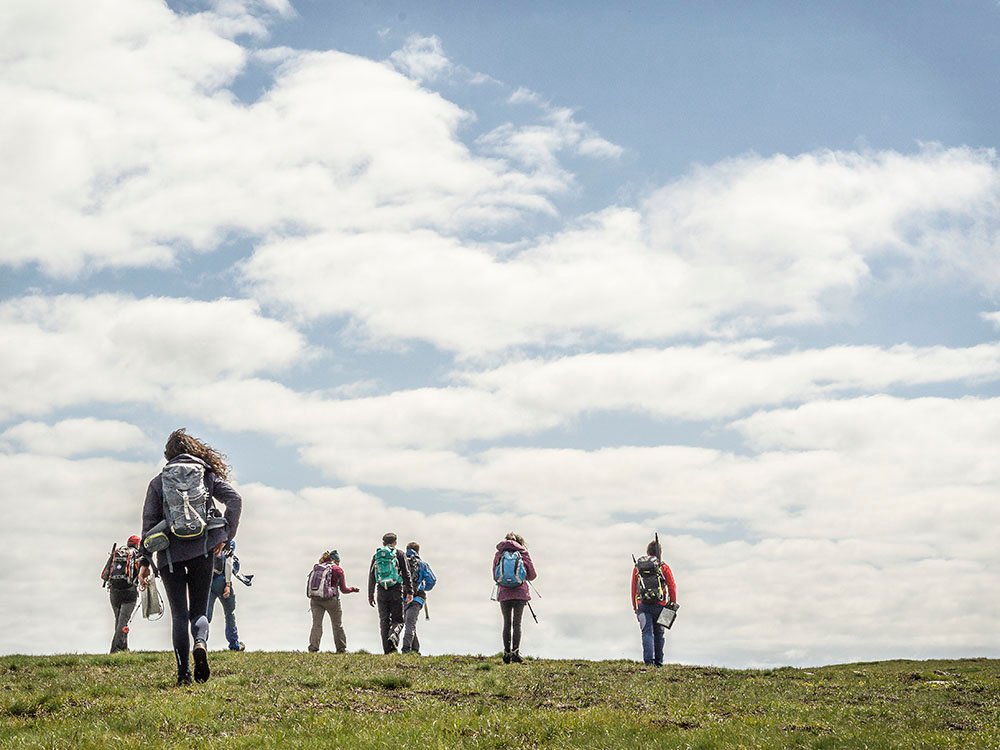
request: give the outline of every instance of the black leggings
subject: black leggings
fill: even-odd
[[[172,623],[172,640],[179,676],[189,673],[189,654],[191,645],[188,633],[188,627],[195,640],[207,642],[209,626],[207,615],[208,603],[213,575],[213,556],[207,555],[180,562],[173,562],[173,573],[167,568],[160,569],[160,575],[170,607]]]
[[[523,612],[526,604],[525,600],[508,600],[500,602],[500,606],[503,617],[503,624],[502,639],[505,653],[515,652],[519,650],[521,635],[521,625]]]

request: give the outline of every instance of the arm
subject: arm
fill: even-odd
[[[493,576],[495,581],[496,568],[501,558],[502,554],[498,549],[494,556],[492,565],[490,570],[492,578]]]
[[[536,573],[530,554],[526,549],[522,549],[521,552],[522,560],[524,564],[526,572],[526,577],[528,581],[533,581],[536,577]]]
[[[668,593],[668,602],[677,602],[675,581],[670,568],[666,563],[662,563],[662,569],[666,582]]]
[[[147,490],[142,513],[141,535],[144,541],[148,532],[163,519],[162,479],[159,475],[150,480]],[[144,546],[140,543],[140,582],[145,586],[145,580],[148,576],[151,555],[147,553]]]
[[[631,607],[634,611],[638,609],[637,594],[637,589],[638,571],[636,567],[633,567],[630,589],[631,595]]]
[[[211,495],[225,505],[224,516],[228,523],[228,531],[229,539],[235,538],[238,529],[242,508],[242,497],[232,486],[228,481],[213,476],[213,482],[211,490]]]
[[[410,573],[409,566],[407,563],[405,555],[402,551],[396,550],[397,564],[402,576],[403,594],[407,599],[411,599],[413,594],[413,582]]]
[[[375,585],[375,558],[373,557],[370,566],[368,580],[368,600],[370,605],[374,607]]]
[[[342,568],[338,566],[333,566],[331,569],[332,581],[334,587],[338,588],[344,594],[359,592],[359,589],[355,587],[348,587],[346,584],[346,579],[345,574]]]

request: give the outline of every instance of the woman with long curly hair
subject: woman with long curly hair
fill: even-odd
[[[166,442],[164,453],[167,465],[148,485],[142,516],[143,545],[139,576],[140,586],[146,586],[150,573],[152,554],[148,548],[156,549],[156,566],[163,581],[171,612],[173,646],[176,660],[178,685],[191,684],[189,627],[193,639],[194,681],[206,682],[210,675],[207,652],[208,623],[207,612],[213,574],[213,558],[237,533],[243,499],[228,481],[230,469],[223,454],[180,428],[171,433]],[[219,512],[215,500],[225,505],[224,513]]]

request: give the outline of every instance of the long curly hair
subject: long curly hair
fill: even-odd
[[[165,445],[164,456],[168,461],[182,454],[188,454],[196,457],[204,461],[215,475],[224,480],[229,478],[230,468],[226,460],[226,456],[200,440],[186,433],[186,428],[180,428],[173,431],[168,438]]]

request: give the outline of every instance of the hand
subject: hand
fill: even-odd
[[[222,551],[226,545],[226,542],[221,542],[214,546],[212,550],[213,555],[218,556]]]
[[[408,604],[412,602],[413,600],[413,596],[411,595],[407,595],[406,600],[406,604]]]
[[[140,591],[146,588],[148,579],[150,575],[150,567],[147,565],[141,565],[138,574],[138,587]]]
[[[351,587],[350,592],[353,593],[357,593],[361,590],[357,587]]]
[[[369,598],[368,601],[369,605],[374,608],[376,606],[373,598]]]
[[[224,591],[222,596],[224,599],[228,599],[230,595],[231,591],[231,585],[227,583],[224,588]]]

